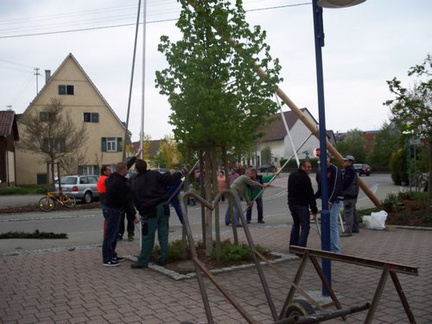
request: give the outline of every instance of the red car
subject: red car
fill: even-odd
[[[359,176],[364,175],[368,176],[372,173],[372,169],[368,164],[364,164],[364,163],[362,164],[355,164],[353,165],[356,171],[357,173],[358,171]]]

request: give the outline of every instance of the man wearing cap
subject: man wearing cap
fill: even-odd
[[[355,158],[351,155],[348,155],[344,158],[343,163],[344,170],[343,177],[343,187],[345,218],[346,228],[346,232],[341,234],[341,236],[351,236],[353,232],[358,233],[359,232],[357,216],[356,205],[359,189],[358,181],[356,172],[353,166]]]

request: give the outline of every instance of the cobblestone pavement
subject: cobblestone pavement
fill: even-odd
[[[159,272],[151,269],[130,269],[131,261],[125,261],[119,267],[109,268],[101,265],[101,248],[94,247],[78,248],[66,251],[31,253],[0,257],[0,323],[178,323],[185,320],[194,323],[208,323],[197,279],[174,280]],[[378,231],[363,229],[352,237],[341,238],[342,252],[346,254],[419,267],[419,276],[397,274],[418,323],[432,323],[432,231],[399,228],[393,231]],[[361,305],[371,301],[381,276],[381,270],[332,261],[332,285],[344,308]],[[274,323],[273,319],[255,267],[220,273],[215,277],[257,323]],[[293,279],[301,260],[294,257],[290,260],[262,266],[276,310],[280,311],[291,284],[284,276]],[[250,229],[254,242],[273,251],[288,253],[288,241],[290,225],[273,225],[250,223]],[[385,286],[373,323],[409,323],[390,277]],[[209,280],[205,279],[213,319],[215,323],[248,323],[221,294]],[[321,284],[313,266],[308,262],[300,284],[310,295],[320,297]],[[138,253],[138,245],[120,241],[117,249],[120,255],[133,255]],[[308,244],[310,248],[320,249],[320,239],[316,231],[311,231]],[[347,323],[362,323],[366,316],[366,311],[347,316]],[[223,237],[230,237],[230,229],[224,228]],[[343,320],[339,318],[327,322],[338,323]],[[240,231],[239,239],[244,241],[245,237]]]

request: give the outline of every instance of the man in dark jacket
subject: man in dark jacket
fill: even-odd
[[[329,155],[327,158],[327,167],[326,171],[328,192],[328,207],[329,211],[330,235],[330,252],[340,253],[340,247],[339,220],[339,216],[341,205],[343,198],[342,176],[341,172],[338,167],[331,163],[331,158]],[[321,198],[321,193],[320,176],[317,172],[318,191],[315,195],[316,198]]]
[[[115,171],[106,180],[106,187],[105,200],[103,206],[103,214],[106,224],[103,243],[102,247],[103,263],[104,266],[118,266],[120,261],[125,260],[117,255],[115,251],[119,229],[121,214],[127,202],[127,197],[129,189],[126,178],[125,177],[127,173],[127,165],[122,162],[116,163]]]
[[[312,185],[309,175],[312,170],[311,162],[302,159],[298,170],[290,174],[288,181],[288,204],[294,222],[291,230],[290,241],[290,245],[295,245],[305,247],[307,246],[307,241],[310,229],[310,219],[309,206],[315,218],[317,213],[317,208]]]
[[[144,160],[138,159],[135,164],[137,175],[132,185],[135,206],[138,210],[141,217],[142,225],[142,244],[141,251],[136,264],[132,264],[130,268],[147,268],[153,248],[156,229],[158,232],[158,237],[160,248],[160,254],[157,263],[164,266],[167,262],[168,246],[168,231],[170,211],[168,201],[169,197],[167,189],[170,184],[175,184],[187,173],[187,169],[171,174],[168,172],[162,174],[156,171],[147,170],[147,164]]]
[[[354,161],[354,157],[351,155],[347,155],[344,159],[343,164],[344,168],[343,177],[343,185],[344,205],[346,228],[346,232],[341,234],[341,236],[351,236],[353,232],[358,233],[359,232],[357,216],[356,205],[359,189],[358,181],[356,172],[353,166]]]

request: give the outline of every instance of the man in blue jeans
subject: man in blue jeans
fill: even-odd
[[[340,210],[343,199],[343,189],[342,174],[338,167],[331,163],[331,157],[327,155],[327,166],[326,170],[328,193],[328,203],[330,230],[330,252],[340,253],[340,248],[339,217]],[[320,176],[318,171],[317,175],[318,191],[315,195],[316,198],[321,198],[321,193]]]
[[[316,218],[317,210],[316,202],[312,185],[309,175],[312,170],[311,162],[304,160],[300,161],[299,169],[295,172],[291,173],[288,179],[288,204],[293,220],[293,224],[290,237],[290,245],[293,245],[305,247],[307,246],[307,241],[310,229],[310,216],[309,207]]]

